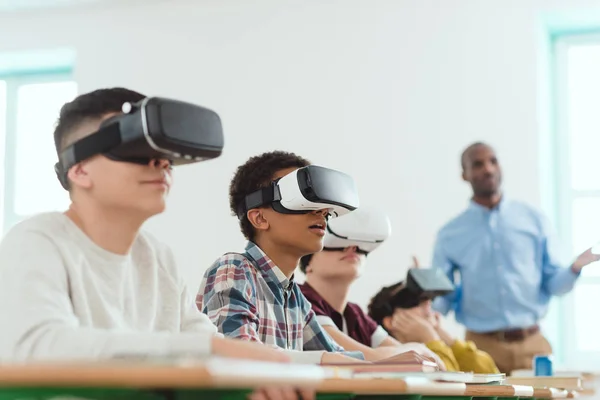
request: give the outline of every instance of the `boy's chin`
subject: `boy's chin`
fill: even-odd
[[[310,254],[314,254],[319,252],[323,250],[323,242],[322,240],[308,247],[307,248],[307,253],[306,255]]]

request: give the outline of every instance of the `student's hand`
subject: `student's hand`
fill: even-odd
[[[592,248],[589,248],[578,256],[571,266],[572,272],[579,273],[582,269],[582,268],[593,262],[600,261],[600,255],[592,253]]]
[[[321,360],[321,364],[356,364],[361,363],[368,364],[372,364],[371,362],[358,359],[338,353],[331,352],[327,352],[323,354]]]
[[[383,358],[377,361],[377,363],[382,362],[389,362],[412,361],[419,362],[423,360],[429,361],[435,363],[441,371],[446,371],[446,367],[444,363],[437,354],[432,351],[423,344],[421,343],[412,342],[410,343],[404,343],[398,346],[391,347],[391,346],[386,348],[393,348],[398,353],[391,357]],[[381,349],[379,348],[375,350]]]
[[[438,366],[441,371],[446,371],[446,367],[444,363],[439,356],[422,343],[411,342],[407,343],[404,343],[399,347],[405,351],[413,351],[422,356],[423,356],[429,360],[435,362]]]
[[[440,338],[432,324],[425,319],[413,313],[402,310],[397,310],[394,314],[392,321],[392,328],[394,332],[398,332],[400,336],[411,342],[415,342],[426,343],[435,340],[439,340]]]
[[[437,312],[438,311],[433,311],[428,319],[429,322],[433,325],[434,329],[437,329],[441,327],[442,316],[441,313]]]
[[[281,351],[265,345],[261,343],[216,337],[212,338],[212,354],[217,356],[268,362],[287,363],[291,362],[290,357]]]
[[[315,391],[310,389],[297,389],[285,387],[281,388],[277,387],[273,387],[269,388],[265,388],[259,389],[250,394],[248,398],[250,400],[312,400],[316,398]]]
[[[421,363],[425,361],[435,362],[435,360],[430,357],[424,356],[413,350],[409,350],[389,357],[378,360],[376,363],[403,363],[407,362],[414,363]]]
[[[434,312],[430,320],[433,321],[433,325],[441,340],[445,342],[448,346],[452,346],[456,339],[449,333],[443,328],[441,321],[442,315],[438,312]]]

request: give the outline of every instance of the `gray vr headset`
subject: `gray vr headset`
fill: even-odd
[[[453,284],[443,272],[437,268],[412,268],[408,270],[405,286],[396,293],[392,298],[390,302],[391,308],[412,308],[418,306],[421,302],[434,299],[436,297],[452,293],[455,289]]]
[[[181,101],[158,97],[150,97],[133,104],[125,103],[122,108],[123,114],[108,119],[101,124],[99,130],[70,145],[60,153],[59,160],[55,165],[55,172],[62,186],[68,191],[69,186],[67,175],[69,169],[76,164],[93,156],[101,154],[112,160],[142,164],[147,164],[153,159],[168,159],[173,166],[199,162],[219,157],[224,147],[224,140],[221,120],[217,113],[206,108]]]

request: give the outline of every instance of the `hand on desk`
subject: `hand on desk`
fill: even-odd
[[[219,356],[269,362],[289,363],[291,358],[280,350],[272,348],[261,343],[221,338],[215,337],[212,342],[212,353]],[[311,389],[299,389],[291,387],[268,387],[259,389],[249,395],[249,400],[312,400],[316,398],[315,390]]]
[[[325,365],[330,364],[359,364],[357,363],[371,364],[371,362],[354,358],[343,354],[331,352],[325,352],[321,359],[321,364]]]
[[[268,347],[261,343],[215,337],[212,340],[212,354],[217,356],[251,360],[269,362],[289,363],[291,361],[289,356],[284,353],[280,350]]]
[[[420,353],[414,350],[409,350],[393,356],[376,361],[375,363],[401,363],[405,362],[422,363],[423,361],[427,361],[432,362],[438,365],[441,370],[445,370],[445,367],[443,363],[435,354],[431,352],[432,356],[420,354]]]

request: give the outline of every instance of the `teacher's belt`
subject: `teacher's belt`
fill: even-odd
[[[505,342],[510,342],[521,341],[539,332],[540,330],[539,325],[535,325],[527,328],[503,330],[481,333],[482,335],[489,336],[493,337],[500,341]]]

